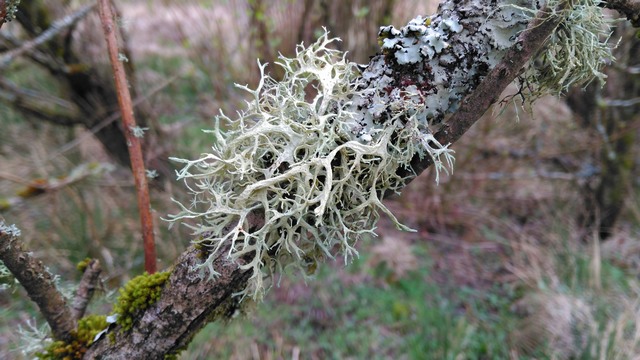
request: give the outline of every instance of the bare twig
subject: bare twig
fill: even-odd
[[[0,198],[0,210],[6,210],[21,204],[28,199],[44,194],[54,192],[83,180],[88,177],[104,173],[110,171],[111,165],[92,162],[90,163],[82,164],[73,169],[67,174],[52,178],[39,178],[26,180],[9,173],[4,172],[0,172],[0,178],[24,185],[15,192],[15,195],[7,198]]]
[[[39,36],[32,40],[24,43],[20,48],[14,49],[4,54],[0,59],[0,70],[6,68],[16,58],[23,54],[31,51],[52,38],[66,28],[72,25],[87,15],[95,6],[95,2],[85,5],[76,11],[56,21],[46,30],[42,32]]]
[[[56,58],[47,53],[46,53],[41,50],[36,48],[26,54],[25,55],[34,62],[46,68],[51,73],[65,73],[69,72],[69,68],[58,58]],[[0,39],[5,45],[0,49],[2,52],[22,47],[24,43],[12,34],[8,33],[0,33]]]
[[[71,306],[71,312],[74,319],[78,320],[83,316],[95,290],[100,274],[102,270],[99,261],[96,259],[91,259],[88,263],[82,277],[77,290],[76,295]]]
[[[66,341],[71,340],[71,333],[76,327],[76,323],[64,298],[56,288],[53,275],[47,271],[41,261],[34,259],[29,252],[23,250],[23,245],[17,238],[15,232],[8,231],[9,227],[5,226],[3,221],[0,221],[0,259],[25,289],[30,297],[38,306],[42,314],[50,326],[55,339]]]
[[[145,259],[145,270],[150,274],[156,272],[156,256],[153,229],[153,222],[150,210],[150,199],[140,140],[133,132],[137,127],[134,117],[133,108],[124,66],[121,61],[116,37],[112,11],[109,0],[99,0],[99,7],[100,18],[102,23],[110,59],[115,79],[119,105],[122,113],[122,118],[126,136],[137,193],[138,203],[143,235]]]
[[[75,104],[61,98],[48,94],[33,90],[20,87],[4,78],[0,77],[0,101],[7,103],[27,114],[35,116],[59,125],[67,126],[71,126],[77,123],[80,116],[80,110]]]

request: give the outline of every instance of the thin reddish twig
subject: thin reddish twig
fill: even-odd
[[[147,180],[139,137],[134,136],[133,129],[136,128],[131,98],[124,68],[120,58],[120,54],[117,42],[110,0],[99,0],[99,11],[114,75],[118,97],[118,101],[122,114],[122,119],[125,130],[124,132],[129,146],[129,152],[137,192],[138,206],[142,228],[144,245],[145,265],[146,272],[150,274],[156,272],[156,256],[152,218],[150,210],[150,201]]]

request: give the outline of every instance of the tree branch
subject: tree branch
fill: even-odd
[[[144,312],[129,332],[122,332],[119,326],[110,331],[116,336],[113,342],[107,336],[100,339],[90,347],[83,358],[87,359],[106,358],[159,359],[188,345],[194,335],[209,322],[216,320],[230,319],[241,307],[240,298],[233,295],[245,288],[248,280],[252,274],[252,270],[240,270],[239,264],[231,262],[222,256],[215,260],[214,266],[222,271],[213,279],[209,279],[207,274],[199,274],[194,272],[193,268],[202,261],[203,251],[191,246],[176,261],[170,276],[159,300]]]
[[[91,259],[86,265],[73,302],[71,306],[71,312],[73,317],[76,321],[82,318],[91,299],[95,290],[97,284],[99,280],[99,276],[102,270],[100,263],[97,259]]]
[[[61,98],[37,91],[29,89],[22,88],[16,85],[4,78],[0,77],[0,101],[10,104],[20,111],[35,117],[45,119],[55,124],[66,126],[71,126],[79,123],[80,115],[80,110],[75,104]]]
[[[92,1],[92,3],[85,5],[73,13],[53,23],[48,29],[43,32],[36,38],[23,44],[20,48],[14,49],[4,54],[0,59],[0,70],[7,68],[12,61],[23,54],[31,51],[54,37],[66,28],[72,25],[84,17],[95,7],[96,3]]]
[[[23,250],[23,244],[18,240],[16,232],[4,224],[4,221],[0,221],[0,259],[26,290],[29,296],[38,306],[42,314],[50,326],[55,339],[66,341],[71,339],[71,333],[76,327],[76,323],[63,297],[56,287],[53,275],[47,271],[42,262],[33,258],[30,252]]]

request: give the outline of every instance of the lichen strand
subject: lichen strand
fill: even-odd
[[[43,353],[37,353],[36,356],[38,359],[51,360],[70,360],[81,359],[89,346],[93,341],[96,335],[101,331],[107,328],[108,324],[106,320],[106,316],[100,315],[89,315],[79,320],[77,330],[71,333],[72,342],[55,341],[48,345]]]
[[[305,274],[311,274],[319,261],[335,255],[334,250],[348,260],[357,253],[353,245],[366,234],[373,234],[380,211],[388,214],[399,227],[405,229],[381,202],[383,193],[399,191],[406,180],[395,173],[398,168],[407,166],[416,153],[428,154],[438,161],[441,156],[451,166],[453,161],[450,151],[436,142],[416,121],[411,109],[397,108],[384,128],[368,131],[354,124],[354,99],[363,96],[356,88],[359,73],[355,64],[347,62],[341,52],[328,48],[332,40],[325,35],[308,48],[298,47],[296,58],[280,58],[280,65],[285,71],[284,80],[277,82],[264,73],[265,65],[259,65],[263,76],[256,90],[241,86],[253,96],[236,121],[222,114],[216,120],[216,127],[211,132],[214,140],[213,151],[195,160],[173,159],[186,165],[178,174],[194,195],[192,202],[170,218],[174,220],[200,219],[202,224],[191,225],[200,244],[209,248],[206,259],[201,266],[215,276],[213,261],[225,243],[230,248],[224,255],[238,262],[243,269],[253,269],[253,277],[244,293],[258,299],[264,291],[263,280],[275,271],[294,266]],[[223,132],[219,124],[223,120],[231,125],[231,130]],[[251,219],[260,218],[260,227]]]
[[[135,319],[140,313],[158,300],[160,296],[163,287],[171,272],[166,272],[159,272],[152,274],[144,274],[136,277],[129,281],[124,287],[120,289],[120,294],[113,310],[113,314],[117,314],[117,323],[123,331],[127,331],[131,329]]]

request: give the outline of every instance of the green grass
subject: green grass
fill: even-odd
[[[255,345],[265,357],[290,356],[294,348],[299,348],[303,358],[371,358],[375,359],[396,358],[420,359],[427,357],[436,359],[455,359],[460,357],[472,359],[486,359],[508,358],[508,349],[505,344],[510,324],[497,315],[507,313],[511,298],[500,295],[491,296],[468,289],[452,289],[459,294],[452,300],[444,294],[440,286],[429,280],[430,267],[428,259],[422,258],[423,266],[394,281],[388,282],[390,269],[383,263],[374,267],[370,266],[367,256],[363,256],[343,270],[330,266],[323,267],[316,279],[309,282],[303,296],[286,302],[278,301],[274,293],[288,292],[286,288],[274,289],[257,308],[255,312],[226,324],[212,324],[199,334],[183,358],[242,358],[249,355],[245,351]],[[287,278],[283,286],[298,289],[305,286],[300,279]],[[346,272],[343,276],[337,275],[335,271]],[[354,278],[360,279],[356,283],[352,282]]]

